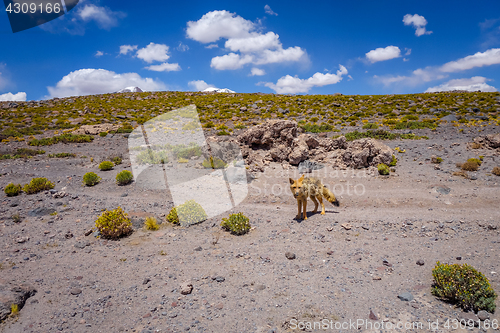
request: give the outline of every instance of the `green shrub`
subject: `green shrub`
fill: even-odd
[[[476,163],[479,167],[482,163],[482,160],[480,159],[475,158],[471,158],[467,160],[467,162],[474,163]]]
[[[189,200],[183,204],[176,207],[172,208],[168,215],[166,219],[170,222],[176,224],[181,224],[182,226],[186,226],[206,220],[208,218],[206,213],[202,206],[197,203],[193,200]]]
[[[308,123],[301,126],[300,127],[306,132],[317,133],[324,132],[328,132],[332,130],[333,128],[333,126],[327,123],[322,123],[321,125]]]
[[[396,159],[395,155],[392,155],[392,159],[389,165],[390,166],[396,166],[397,162],[397,157]]]
[[[68,133],[63,135],[55,136],[50,138],[36,139],[31,140],[28,144],[31,146],[39,146],[52,145],[60,142],[65,143],[80,143],[91,142],[94,138],[90,135],[76,135]]]
[[[128,235],[132,232],[132,225],[128,216],[121,207],[119,207],[111,211],[105,210],[101,215],[95,222],[96,227],[104,238],[115,239]]]
[[[114,166],[113,162],[109,161],[104,161],[99,164],[99,169],[102,171],[106,171],[111,170]]]
[[[140,152],[136,157],[136,162],[139,164],[164,164],[168,162],[168,156],[166,151],[157,151],[149,149]]]
[[[121,157],[115,156],[117,157],[113,157],[112,160],[113,164],[114,162],[114,165],[118,165],[122,163],[122,161]]]
[[[145,221],[145,225],[143,226],[148,230],[155,231],[159,229],[159,224],[158,226],[157,221],[155,217],[147,217]]]
[[[362,128],[365,129],[378,129],[378,125],[374,123],[367,123],[365,124],[364,124]]]
[[[175,146],[173,149],[173,153],[177,158],[181,158],[188,159],[195,156],[200,157],[202,152],[200,147],[196,145],[192,145],[188,147],[187,147],[183,145],[178,145],[180,146]]]
[[[26,194],[34,194],[45,190],[49,190],[54,188],[54,184],[51,182],[46,179],[48,178],[39,177],[41,178],[33,178],[30,182],[30,183],[24,185],[23,190]]]
[[[226,167],[226,163],[222,160],[219,158],[214,158],[211,156],[208,160],[204,160],[202,163],[203,167],[207,168],[218,169],[222,169]]]
[[[116,181],[118,185],[124,185],[129,184],[133,179],[133,173],[127,170],[122,170],[124,171],[119,172],[116,177]]]
[[[474,311],[485,310],[492,313],[495,311],[495,300],[497,295],[492,288],[487,278],[468,264],[458,265],[460,264],[442,264],[438,261],[432,272],[434,283],[431,290],[433,295],[457,304],[466,311],[472,310]]]
[[[106,137],[108,133],[106,132],[100,132],[99,135],[101,137]]]
[[[431,156],[431,163],[438,164],[439,164],[443,162],[443,159],[441,157],[435,156]]]
[[[479,167],[480,164],[474,161],[468,160],[468,161],[462,164],[461,165],[461,169],[467,171],[477,171]]]
[[[101,179],[98,175],[93,172],[87,172],[83,177],[83,183],[88,186],[93,186],[99,183]]]
[[[233,234],[238,235],[242,235],[248,232],[251,227],[249,222],[249,218],[244,215],[240,211],[240,213],[230,215],[229,218],[223,218],[221,223],[221,227],[226,230],[231,232]]]
[[[390,168],[385,164],[382,163],[378,164],[377,168],[380,175],[389,175],[390,171]]]
[[[230,134],[229,132],[225,130],[222,130],[216,133],[218,134],[216,135],[221,136],[226,135],[230,135]]]
[[[21,191],[21,186],[20,184],[16,185],[12,183],[10,183],[5,187],[4,192],[5,192],[7,196],[11,197],[13,196],[17,196]]]
[[[55,154],[49,154],[48,157],[51,158],[61,158],[72,157],[76,157],[76,154],[72,153],[57,153]]]

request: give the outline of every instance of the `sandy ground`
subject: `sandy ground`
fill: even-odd
[[[326,215],[312,214],[313,204],[309,200],[307,221],[296,220],[297,206],[288,189],[288,178],[300,177],[296,167],[286,171],[280,164],[272,164],[250,184],[247,198],[232,210],[187,228],[165,224],[156,232],[140,229],[143,217],[154,216],[162,220],[173,205],[165,191],[143,189],[136,183],[119,187],[113,182],[118,171],[130,168],[127,151],[127,140],[121,135],[96,139],[88,144],[59,144],[43,148],[48,153],[28,160],[0,160],[2,189],[10,182],[25,184],[33,177],[46,177],[55,182],[58,191],[65,187],[66,197],[54,198],[47,192],[10,198],[2,194],[0,210],[0,257],[2,278],[32,284],[37,290],[36,295],[28,299],[20,313],[0,324],[1,332],[292,332],[311,325],[306,331],[406,331],[389,325],[412,326],[409,331],[428,331],[432,322],[436,332],[463,331],[453,320],[464,317],[464,312],[431,296],[432,270],[436,262],[467,263],[484,273],[498,294],[500,290],[500,178],[490,174],[492,167],[500,165],[500,152],[493,150],[469,150],[466,146],[475,136],[498,132],[498,127],[466,130],[460,134],[455,127],[445,126],[434,132],[423,130],[415,133],[429,136],[429,140],[407,140],[385,141],[390,146],[405,149],[405,153],[397,153],[396,172],[384,178],[371,170],[334,170],[327,167],[312,173],[335,191],[341,207],[326,205]],[[113,209],[120,205],[132,218],[136,229],[133,234],[117,242],[84,235],[104,209]],[[242,212],[249,217],[253,228],[249,234],[236,236],[220,230],[220,220],[232,212]],[[484,163],[471,180],[451,175],[456,163],[484,154]],[[124,156],[124,163],[107,172],[98,171],[97,163],[116,153]],[[90,171],[98,173],[103,179],[96,187],[82,187],[82,175]],[[46,154],[70,151],[88,158],[49,159]],[[432,154],[443,158],[439,171],[429,162]],[[181,294],[181,284],[187,281],[194,286],[189,295]],[[415,299],[406,302],[397,297],[409,291]],[[25,147],[26,143],[9,143],[5,148]],[[499,310],[489,318],[500,323]],[[10,217],[16,213],[23,218],[17,223]],[[495,331],[476,327],[473,331]],[[58,215],[48,215],[55,209]]]

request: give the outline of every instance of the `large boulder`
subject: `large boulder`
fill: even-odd
[[[500,148],[500,133],[496,133],[498,134],[490,134],[486,136],[485,140],[489,147],[494,148]]]
[[[297,124],[295,121],[285,120],[270,120],[262,124],[250,128],[246,131],[238,136],[238,140],[241,144],[249,146],[267,146],[268,150],[271,146],[280,143],[290,145],[297,135]]]
[[[27,299],[32,296],[35,295],[36,291],[31,285],[14,282],[9,282],[5,280],[0,280],[0,322],[6,319],[11,312],[13,308],[13,306],[17,306],[18,310],[22,309]]]

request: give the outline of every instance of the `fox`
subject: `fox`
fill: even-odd
[[[319,179],[311,177],[305,178],[303,174],[299,179],[295,180],[289,177],[291,191],[294,197],[296,198],[298,206],[298,213],[296,217],[297,219],[301,219],[301,211],[303,215],[303,220],[307,219],[306,207],[307,205],[307,198],[310,197],[315,205],[314,214],[318,209],[318,200],[322,208],[321,215],[325,215],[325,207],[322,199],[323,197],[334,205],[338,207],[339,203],[334,194],[326,187],[322,183]]]

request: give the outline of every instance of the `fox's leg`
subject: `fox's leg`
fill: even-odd
[[[310,196],[310,197],[314,203],[315,205],[314,211],[312,212],[316,213],[318,208],[318,201],[317,201],[315,196],[313,195]]]
[[[307,218],[306,205],[307,207],[307,197],[303,200],[302,204],[303,202],[303,219],[306,220]]]
[[[320,203],[322,208],[321,215],[324,215],[325,213],[325,207],[323,202],[322,197],[321,195],[318,195],[317,198],[318,199]]]
[[[301,212],[302,204],[300,200],[300,199],[297,198],[298,209],[298,213],[296,217],[298,219],[302,218],[301,217]]]

